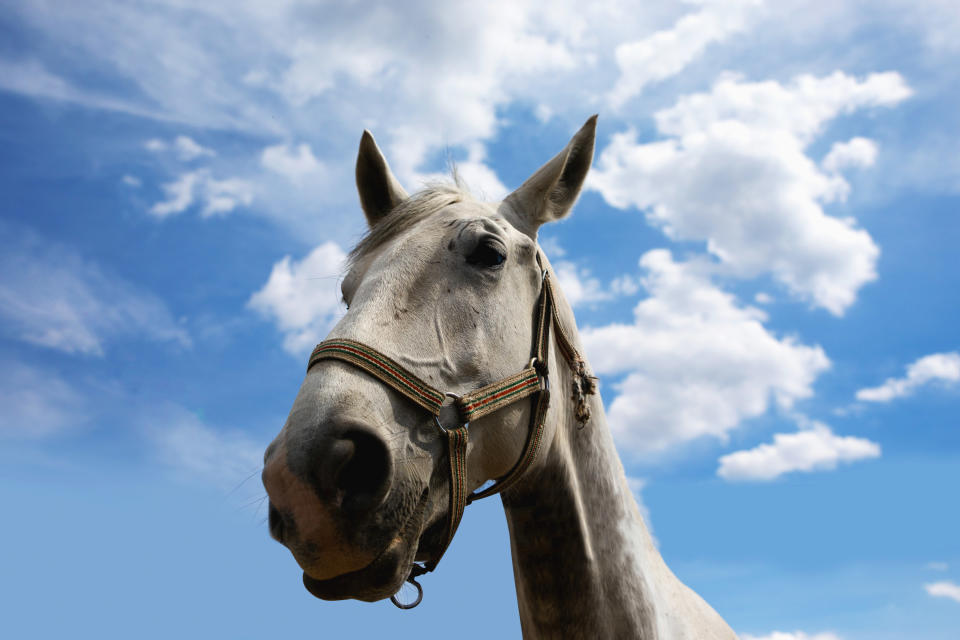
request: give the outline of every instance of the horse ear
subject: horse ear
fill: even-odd
[[[540,225],[564,217],[569,214],[578,196],[592,162],[594,149],[597,115],[592,115],[563,150],[543,166],[503,201],[509,206],[505,212],[518,229],[534,238]]]
[[[408,198],[408,195],[392,173],[386,160],[369,131],[364,130],[360,143],[356,166],[356,181],[362,208],[369,226],[372,227],[397,206]]]

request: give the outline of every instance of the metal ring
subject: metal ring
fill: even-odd
[[[417,590],[417,597],[415,601],[409,604],[400,602],[397,598],[395,594],[390,597],[391,602],[397,607],[403,610],[407,610],[415,608],[421,603],[423,596],[423,590],[420,584],[412,577],[408,577],[406,582],[415,586]]]
[[[440,429],[441,433],[446,434],[448,433],[448,429],[441,424],[439,420],[439,415],[434,415],[435,425]],[[457,401],[461,400],[462,396],[451,392],[447,392],[443,395]]]

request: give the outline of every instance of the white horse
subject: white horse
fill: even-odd
[[[370,133],[363,132],[357,163],[357,185],[370,232],[353,251],[342,289],[348,312],[315,352],[287,422],[265,454],[263,481],[270,499],[269,516],[271,535],[288,547],[303,570],[305,587],[318,598],[380,600],[395,594],[404,581],[434,568],[454,533],[468,493],[497,478],[508,523],[521,622],[524,638],[618,638],[724,640],[737,637],[719,615],[670,571],[651,540],[630,490],[606,423],[602,402],[585,370],[572,311],[553,281],[551,267],[536,242],[539,226],[569,214],[593,160],[596,115],[586,123],[565,148],[501,203],[480,203],[456,186],[433,187],[409,197],[392,174]]]

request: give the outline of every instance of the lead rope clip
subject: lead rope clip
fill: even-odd
[[[422,587],[416,579],[414,572],[418,567],[422,570],[417,574],[419,575],[424,572],[422,568],[415,564],[413,569],[404,582],[409,583],[416,587],[417,593],[416,599],[410,603],[402,603],[398,597],[399,591],[390,597],[391,602],[400,609],[405,610],[413,609],[419,605],[423,598],[423,591]]]

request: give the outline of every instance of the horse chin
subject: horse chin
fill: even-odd
[[[419,503],[398,532],[379,555],[367,567],[326,579],[316,579],[304,571],[303,582],[306,589],[317,598],[325,600],[355,599],[369,602],[373,602],[390,597],[398,591],[409,574],[419,547],[419,535],[422,527],[427,494],[426,490]]]

